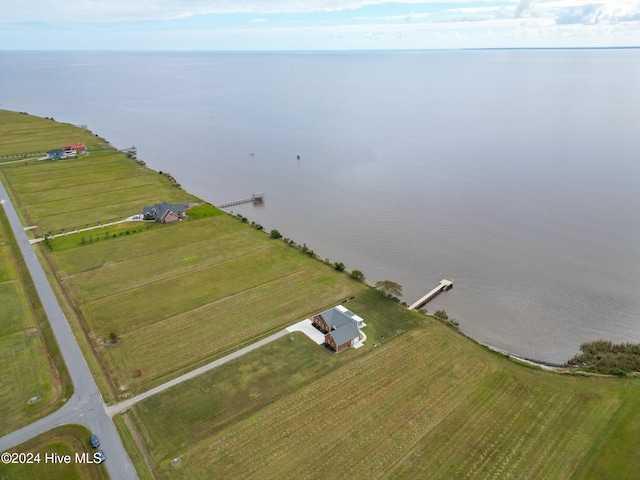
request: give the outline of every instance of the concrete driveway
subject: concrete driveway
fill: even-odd
[[[286,328],[287,331],[291,333],[296,331],[303,333],[307,336],[318,345],[321,345],[325,343],[325,336],[318,330],[312,325],[312,321],[310,319],[306,319],[302,321],[292,325]]]

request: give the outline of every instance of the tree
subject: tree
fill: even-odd
[[[274,239],[278,239],[282,237],[282,236],[278,230],[274,229],[270,231],[270,237]]]
[[[448,315],[444,309],[440,310],[437,310],[434,314],[434,316],[444,320],[446,320],[448,319]]]
[[[397,297],[399,298],[402,297],[402,286],[394,281],[383,280],[376,282],[375,287],[387,295]]]
[[[358,270],[354,270],[350,272],[350,277],[359,282],[363,283],[365,282],[365,278],[364,273]]]
[[[334,265],[334,269],[340,272],[344,271],[345,269],[345,265],[341,262],[335,262]]]

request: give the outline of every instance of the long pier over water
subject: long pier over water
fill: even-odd
[[[453,285],[453,281],[444,279],[440,281],[438,286],[429,292],[407,308],[410,310],[413,310],[421,307],[441,292],[447,290],[451,289]]]
[[[214,206],[221,209],[240,204],[248,203],[251,202],[256,203],[260,203],[264,201],[264,193],[260,192],[261,193],[255,193],[250,197],[233,201],[217,204]]]

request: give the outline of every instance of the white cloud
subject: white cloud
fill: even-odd
[[[639,44],[640,0],[402,0],[392,3],[388,0],[148,0],[2,0],[0,21],[0,45],[24,47],[26,40],[40,35],[40,48],[53,48],[52,40],[68,36],[68,46],[59,48],[90,48],[83,38],[95,37],[93,48],[152,48],[191,49],[262,48],[428,48],[550,46],[602,46]],[[268,15],[274,13],[299,13],[339,11],[354,11],[353,15],[340,15],[340,25],[311,23],[308,16],[287,16],[287,28]],[[136,21],[168,20],[192,17],[207,14],[220,14],[220,21],[208,23],[208,19],[198,22],[176,25],[166,21],[147,29],[137,25]],[[374,16],[379,10],[356,11],[362,6],[384,4],[385,16]],[[225,20],[224,14],[244,13],[243,24]],[[63,25],[65,34],[49,35],[44,41],[46,31]],[[413,4],[417,13],[405,13],[412,7],[394,10],[392,6]],[[123,39],[138,38],[139,43]],[[74,24],[80,25],[74,33]]]
[[[516,6],[515,10],[515,14],[514,16],[518,18],[522,17],[524,13],[528,10],[529,10],[535,6],[536,0],[519,0]]]
[[[580,24],[585,25],[608,24],[615,24],[629,22],[640,22],[640,2],[632,2],[621,0],[609,0],[605,3],[597,2],[585,3],[584,1],[568,0],[558,0],[544,4],[548,11],[556,13],[556,23],[560,25],[569,25]]]
[[[261,14],[327,12],[355,10],[365,6],[391,3],[388,0],[211,0],[39,0],[2,0],[2,21],[63,21],[108,22],[146,20],[168,20],[208,14],[223,14],[240,13]],[[452,0],[396,0],[396,4],[448,3]],[[492,0],[456,0],[463,3]]]
[[[397,21],[412,22],[430,17],[430,14],[426,13],[415,13],[411,12],[413,13],[407,14],[369,17],[365,16],[359,16],[354,18],[355,20],[364,21]]]

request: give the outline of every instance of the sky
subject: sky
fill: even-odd
[[[400,0],[393,2],[377,0],[2,0],[0,7],[0,50],[354,50],[482,48],[531,48],[640,46],[640,0]]]

